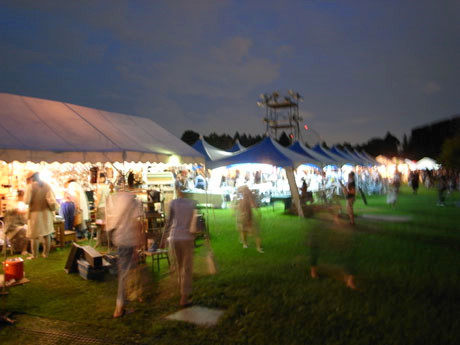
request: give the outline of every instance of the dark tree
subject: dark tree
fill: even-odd
[[[291,142],[291,141],[287,134],[283,131],[278,141],[282,146],[286,147],[290,146]]]
[[[406,147],[403,147],[403,152],[406,157],[413,159],[418,160],[426,156],[434,158],[439,156],[443,148],[443,144],[446,139],[454,137],[460,130],[460,115],[458,114],[449,119],[436,122],[423,126],[412,129],[411,134]]]
[[[198,141],[200,136],[199,133],[195,132],[191,130],[185,130],[181,137],[181,140],[191,146],[197,141]]]
[[[226,134],[219,135],[215,133],[211,133],[209,136],[205,136],[204,139],[210,144],[222,150],[227,150],[231,148],[233,144],[233,139],[230,135]]]
[[[456,136],[446,139],[443,144],[441,153],[439,157],[439,161],[446,167],[454,169],[460,169],[460,131]]]
[[[357,147],[365,150],[365,151],[374,156],[383,155],[390,157],[399,156],[399,149],[400,141],[388,131],[384,139],[378,138],[374,138],[370,139],[367,143]]]

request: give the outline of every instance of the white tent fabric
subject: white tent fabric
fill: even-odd
[[[212,161],[232,156],[235,153],[221,150],[205,141],[204,139],[199,139],[192,147],[197,151],[203,154],[205,157],[207,161]]]
[[[0,93],[0,160],[8,162],[14,161],[25,162],[88,162],[92,163],[103,162],[168,162],[171,156],[179,156],[180,161],[184,163],[204,163],[204,157],[198,152],[151,120],[146,118],[132,116],[79,106],[67,103],[9,94]]]
[[[440,165],[436,163],[436,161],[431,158],[427,157],[425,157],[416,162],[417,169],[422,170],[428,169],[429,170],[435,170],[439,169]]]

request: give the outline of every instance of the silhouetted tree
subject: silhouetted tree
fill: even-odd
[[[454,137],[460,130],[460,115],[458,114],[449,119],[440,121],[424,126],[419,127],[412,129],[411,134],[406,147],[403,146],[403,152],[406,157],[417,160],[425,156],[436,157],[440,154],[443,148],[443,144],[446,139]]]
[[[215,133],[211,133],[210,135],[206,136],[204,136],[204,139],[210,144],[222,150],[227,150],[231,148],[233,144],[233,139],[230,135],[226,134],[219,135]]]
[[[191,130],[185,130],[181,137],[181,140],[191,146],[197,141],[198,141],[200,136],[199,133],[195,132]]]
[[[362,145],[357,147],[365,150],[365,151],[374,156],[383,155],[390,157],[399,156],[399,147],[400,141],[388,131],[384,139],[378,138],[371,138],[367,143]]]
[[[444,141],[441,153],[439,157],[439,161],[446,167],[456,169],[460,169],[460,131],[455,137],[448,138]]]
[[[283,131],[278,141],[282,146],[286,147],[290,146],[291,142],[291,141],[287,134]]]

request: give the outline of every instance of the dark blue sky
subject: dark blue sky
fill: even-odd
[[[187,1],[102,1],[0,0],[0,92],[5,92],[62,101],[129,114],[149,117],[179,137],[188,128],[205,135],[211,132],[232,134],[236,131],[261,135],[265,130],[262,120],[265,111],[255,105],[260,93],[295,89],[305,97],[300,109],[307,123],[329,144],[340,142],[362,143],[373,137],[383,137],[388,130],[400,138],[414,127],[460,113],[460,0],[312,1],[242,1],[231,0]]]

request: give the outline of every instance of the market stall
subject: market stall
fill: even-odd
[[[296,211],[300,216],[303,216],[303,211],[300,202],[298,188],[295,181],[294,171],[299,165],[317,162],[304,155],[299,154],[289,149],[282,146],[269,137],[267,137],[259,143],[229,157],[213,161],[208,164],[209,168],[214,168],[226,166],[235,166],[239,164],[251,164],[253,163],[264,164],[284,169],[284,174],[280,174],[281,182],[284,180],[289,187],[289,191]],[[279,183],[277,178],[276,183]]]
[[[148,174],[167,170],[171,171],[187,168],[191,169],[194,164],[204,164],[204,156],[149,119],[84,107],[67,103],[8,94],[0,93],[0,197],[2,205],[15,195],[17,191],[25,188],[25,174],[29,171],[39,171],[42,179],[49,183],[58,198],[62,198],[64,182],[71,178],[76,179],[88,193],[97,189],[98,175],[103,171],[107,177],[107,183],[120,184],[131,182],[141,191],[149,187]]]

